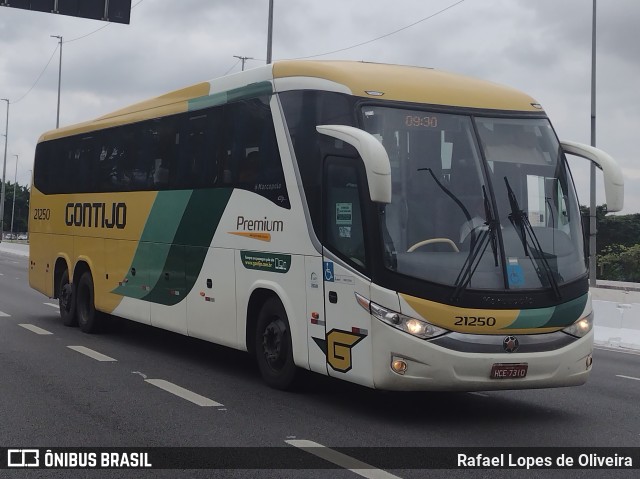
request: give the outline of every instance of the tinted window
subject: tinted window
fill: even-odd
[[[357,171],[355,165],[346,165],[343,161],[330,159],[327,164],[326,175],[325,226],[324,230],[326,243],[330,249],[347,259],[356,266],[362,268],[366,267],[366,259],[361,205],[360,200],[361,196]]]
[[[285,208],[290,208],[268,97],[240,101],[207,109],[169,116],[42,143],[36,148],[34,183],[37,188],[47,194],[207,188],[216,187],[236,187],[254,192]]]
[[[329,154],[341,156],[356,157],[356,150],[349,145],[318,133],[315,126],[325,124],[354,126],[355,122],[354,115],[353,98],[339,93],[314,91],[292,91],[284,92],[279,95],[284,112],[290,137],[292,141],[307,203],[316,234],[320,236],[321,214],[321,182],[324,157]]]

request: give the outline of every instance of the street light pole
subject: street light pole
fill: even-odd
[[[59,128],[60,108],[61,86],[61,78],[62,56],[62,49],[63,37],[56,35],[51,35],[52,38],[57,38],[59,41],[59,69],[58,88],[57,107],[56,128]]]
[[[13,200],[12,210],[11,225],[11,236],[13,239],[13,234],[14,228],[13,230],[14,222],[15,204],[16,190],[17,174],[19,155],[15,154],[16,160],[16,164],[14,178]]]
[[[273,0],[269,0],[268,28],[267,49],[267,54],[266,63],[269,64],[272,62],[272,48],[273,26]]]
[[[234,55],[233,57],[238,58],[242,63],[242,71],[246,70],[245,69],[245,64],[247,60],[252,60],[253,58],[254,57],[250,57],[238,56]]]
[[[596,245],[596,167],[595,163],[591,162],[590,169],[590,190],[589,247],[589,285],[596,288],[596,270],[597,266]],[[591,146],[596,147],[596,9],[596,0],[593,0],[592,29],[592,57],[591,80]]]
[[[5,185],[6,171],[7,148],[8,140],[9,109],[10,102],[9,99],[1,99],[1,101],[6,101],[7,105],[6,114],[5,144],[4,153],[3,171],[2,178],[2,185],[0,193],[0,243],[2,240],[4,229],[4,213],[5,193],[6,183]]]

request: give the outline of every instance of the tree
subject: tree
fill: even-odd
[[[640,282],[640,214],[635,214],[615,216],[607,216],[606,205],[601,205],[596,207],[597,243],[597,277],[601,279],[632,282]],[[581,205],[580,210],[583,215],[588,215],[588,208]]]
[[[27,232],[28,228],[29,202],[29,197],[30,193],[28,187],[16,184],[15,191],[15,210],[13,206],[14,190],[14,183],[7,181],[5,189],[5,198],[3,228],[5,233],[11,231],[12,210],[13,212],[13,229],[14,233]]]
[[[634,282],[640,282],[640,244],[636,244],[630,247],[619,245],[607,246],[602,255],[598,256],[597,262],[598,264],[598,276],[602,279],[617,281]]]

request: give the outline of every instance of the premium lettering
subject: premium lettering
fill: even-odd
[[[126,226],[126,218],[127,208],[125,203],[67,203],[65,210],[65,222],[67,226],[102,228],[113,229],[111,228],[124,229]]]
[[[262,219],[246,219],[242,216],[238,216],[237,221],[236,230],[241,231],[282,232],[284,229],[284,223],[280,220],[269,220],[265,217]]]

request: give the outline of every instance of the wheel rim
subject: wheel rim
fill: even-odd
[[[272,370],[279,371],[284,367],[287,355],[287,346],[285,341],[286,329],[285,323],[279,318],[274,318],[265,328],[263,334],[263,339],[262,343],[264,356],[267,364]]]

